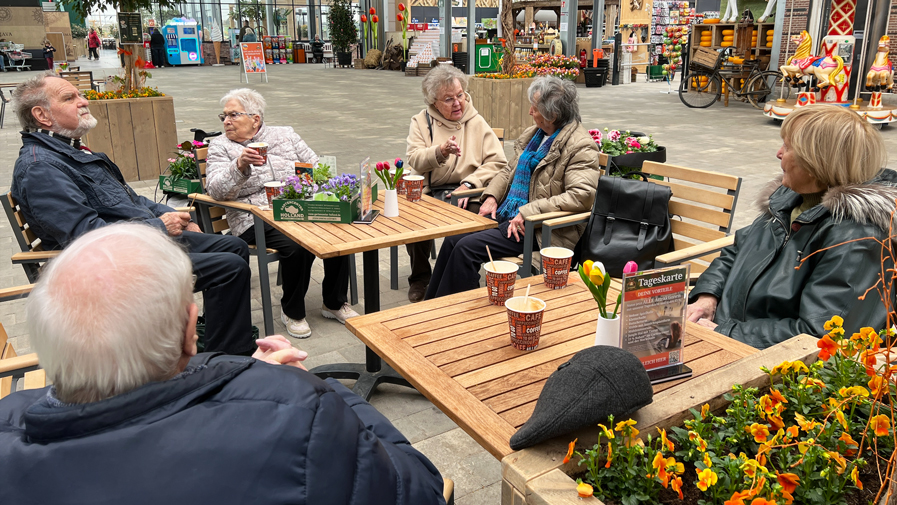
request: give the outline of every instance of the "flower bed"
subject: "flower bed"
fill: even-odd
[[[486,73],[476,74],[476,77],[488,79],[508,79],[529,78],[548,75],[551,75],[570,80],[575,80],[578,76],[580,72],[580,61],[575,57],[544,55],[537,55],[535,56],[526,56],[520,59],[520,63],[514,66],[511,74],[497,73]]]
[[[125,92],[117,91],[109,91],[99,92],[92,90],[88,90],[84,92],[85,98],[89,100],[112,100],[133,98],[154,97],[165,97],[163,93],[159,92],[157,88],[145,87],[140,88]]]

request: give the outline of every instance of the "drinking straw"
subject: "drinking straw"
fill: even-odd
[[[492,268],[494,272],[498,272],[497,271],[489,248],[487,244],[486,248],[488,257],[489,257],[490,263]]]

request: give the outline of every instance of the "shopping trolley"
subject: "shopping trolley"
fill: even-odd
[[[11,62],[10,68],[14,68],[18,71],[24,70],[30,70],[31,65],[26,65],[25,61],[32,58],[32,54],[27,52],[23,52],[24,44],[10,44],[11,49],[4,52]]]

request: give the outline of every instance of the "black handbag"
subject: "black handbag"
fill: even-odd
[[[626,175],[640,175],[643,180],[604,175],[599,180],[592,211],[587,227],[577,246],[581,263],[586,260],[601,261],[610,275],[617,278],[622,277],[623,269],[627,261],[635,261],[641,270],[655,268],[654,258],[670,251],[672,244],[672,233],[669,206],[673,191],[668,187],[648,181],[646,175],[639,172],[632,172]]]

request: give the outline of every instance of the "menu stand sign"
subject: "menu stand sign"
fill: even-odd
[[[373,176],[370,165],[370,157],[366,157],[360,164],[359,169],[361,184],[361,197],[358,202],[361,208],[359,214],[359,219],[354,223],[359,224],[371,224],[379,214],[379,211],[373,209]]]
[[[264,81],[268,83],[264,50],[262,42],[240,42],[241,56],[241,64],[243,71],[241,74],[241,84],[243,80],[244,75],[248,84],[249,82],[249,74],[260,74],[264,77]]]
[[[119,29],[120,40],[122,44],[131,43],[143,43],[143,31],[142,27],[141,16],[139,12],[135,13],[121,12],[117,14]]]
[[[623,298],[621,312],[621,347],[639,358],[654,382],[673,380],[691,375],[691,370],[684,366],[683,354],[687,303],[687,286],[689,278],[690,265],[643,271],[632,274],[623,274]]]

